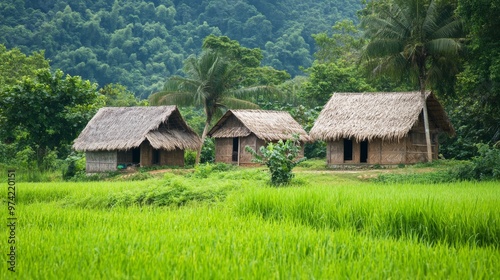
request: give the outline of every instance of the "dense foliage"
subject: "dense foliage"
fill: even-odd
[[[476,154],[475,144],[482,142],[492,145],[500,141],[500,31],[500,22],[497,17],[500,12],[500,6],[497,1],[479,0],[481,1],[459,0],[458,10],[468,34],[467,41],[467,53],[464,64],[464,69],[457,77],[457,81],[455,85],[456,95],[448,101],[448,112],[457,131],[457,137],[446,142],[443,152],[446,156],[467,159]]]
[[[58,70],[53,74],[47,69],[42,69],[35,72],[35,78],[26,77],[17,85],[8,87],[0,92],[0,124],[2,128],[0,136],[3,143],[14,143],[18,145],[17,149],[32,154],[31,159],[36,162],[40,168],[47,168],[44,164],[45,158],[51,152],[60,151],[64,156],[68,154],[70,145],[103,103],[103,99],[98,96],[96,85],[84,80],[77,76],[64,75],[62,71]]]
[[[266,165],[269,169],[271,177],[270,183],[275,186],[289,185],[294,176],[292,169],[302,161],[306,160],[306,158],[300,158],[299,155],[301,148],[297,138],[287,140],[286,141],[280,140],[276,143],[269,142],[266,146],[262,146],[258,152],[248,146],[244,147],[246,151],[252,154],[254,162]]]
[[[123,84],[131,91],[144,98],[151,93],[161,89],[166,77],[180,73],[183,61],[190,55],[200,52],[203,39],[210,34],[227,36],[240,42],[246,47],[263,49],[264,64],[280,70],[285,70],[293,75],[300,73],[299,66],[309,66],[313,61],[314,41],[310,34],[328,31],[335,21],[347,18],[354,19],[357,10],[361,9],[361,2],[344,0],[326,1],[306,0],[257,1],[249,0],[200,0],[180,1],[166,0],[144,1],[140,0],[128,1],[90,1],[86,0],[70,1],[61,0],[41,1],[16,0],[0,3],[0,12],[2,19],[0,26],[0,44],[4,44],[9,48],[18,47],[25,53],[43,50],[54,66],[72,75],[78,75],[96,82],[101,86],[111,83]]]

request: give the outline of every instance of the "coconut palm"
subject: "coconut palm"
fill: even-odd
[[[428,161],[432,161],[432,156],[426,99],[425,95],[427,86],[456,74],[458,62],[458,55],[461,49],[461,21],[454,16],[452,8],[448,5],[441,5],[435,0],[426,1],[422,0],[398,0],[375,4],[372,13],[363,19],[363,25],[366,30],[366,36],[370,41],[363,52],[369,68],[375,74],[388,74],[393,77],[409,77],[419,85],[422,99]]]
[[[236,64],[232,64],[226,60],[213,50],[207,49],[198,57],[192,56],[187,59],[184,66],[184,71],[187,77],[173,76],[167,81],[164,87],[163,91],[155,93],[149,97],[149,101],[151,105],[157,105],[202,106],[206,115],[205,125],[202,135],[202,143],[203,143],[213,120],[215,116],[223,114],[227,109],[258,108],[258,105],[246,100],[240,99],[264,93],[275,93],[274,87],[265,86],[258,86],[242,88],[238,86],[240,75],[235,69]],[[201,151],[201,146],[197,154],[196,163],[199,163]]]

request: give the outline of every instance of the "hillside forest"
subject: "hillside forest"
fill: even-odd
[[[67,1],[59,0],[37,1],[14,0],[0,4],[0,164],[45,170],[59,168],[77,155],[71,149],[71,143],[98,109],[104,106],[127,106],[148,105],[152,94],[164,91],[172,77],[186,77],[189,63],[210,50],[216,51],[237,70],[231,79],[232,90],[258,85],[272,90],[247,97],[247,101],[263,109],[287,110],[308,132],[322,107],[334,92],[371,92],[420,90],[423,84],[411,61],[399,71],[389,71],[387,45],[374,43],[381,38],[373,32],[375,24],[386,11],[393,11],[400,6],[409,11],[414,8],[421,13],[436,13],[436,21],[442,18],[449,20],[442,26],[453,29],[453,36],[441,29],[435,34],[454,41],[454,48],[436,56],[433,51],[450,46],[444,43],[427,47],[425,41],[414,45],[415,54],[425,45],[429,51],[422,66],[426,72],[425,87],[434,92],[444,106],[456,131],[456,136],[442,139],[441,154],[446,159],[469,160],[477,156],[480,146],[497,151],[500,141],[500,38],[499,2],[487,0],[410,1],[394,0],[353,1],[344,0],[314,1],[283,0],[273,1],[247,0],[163,0]],[[188,123],[201,135],[206,119],[203,107],[194,104],[180,108]],[[313,158],[325,156],[324,143],[317,142],[306,146],[306,157]],[[208,138],[201,154],[202,162],[213,161],[213,143]],[[389,38],[401,46],[404,38]]]

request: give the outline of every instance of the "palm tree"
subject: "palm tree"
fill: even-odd
[[[167,81],[164,87],[163,91],[155,93],[149,97],[150,105],[172,105],[187,106],[194,105],[203,107],[206,117],[204,129],[202,135],[202,142],[203,144],[214,117],[225,112],[229,108],[235,109],[248,108],[258,108],[258,106],[252,102],[237,98],[252,96],[263,93],[275,93],[275,88],[267,86],[259,86],[239,88],[240,75],[235,69],[236,64],[232,64],[226,60],[213,50],[207,49],[198,57],[192,56],[187,59],[184,66],[184,71],[187,77],[173,76]],[[197,153],[196,164],[200,162],[201,146]]]
[[[423,111],[428,161],[432,162],[432,152],[430,139],[429,124],[425,95],[427,85],[454,75],[458,70],[458,55],[462,47],[461,42],[461,21],[454,16],[452,7],[438,4],[436,0],[427,1],[423,0],[404,0],[378,3],[374,7],[372,13],[363,19],[363,25],[366,29],[366,35],[370,40],[364,51],[364,57],[367,61],[368,67],[376,74],[388,74],[393,77],[409,77],[418,82],[423,105]]]

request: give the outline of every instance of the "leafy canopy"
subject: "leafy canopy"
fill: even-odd
[[[51,151],[60,150],[68,147],[103,103],[102,99],[97,92],[96,85],[77,76],[64,75],[62,71],[58,70],[52,75],[48,69],[42,69],[35,72],[35,78],[25,77],[16,85],[8,87],[0,93],[0,114],[1,140],[6,143],[17,141],[36,152],[36,157],[39,167],[43,166],[44,157]]]

